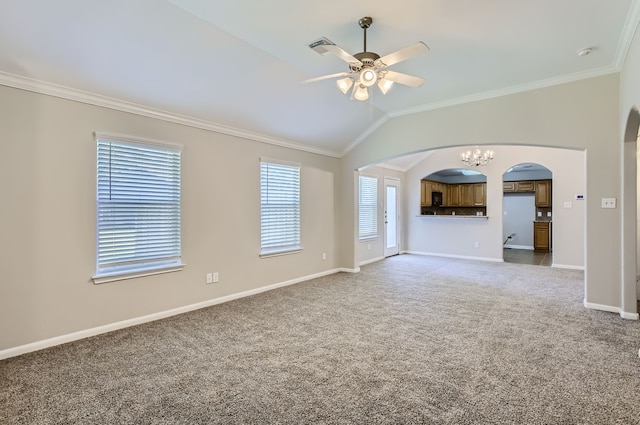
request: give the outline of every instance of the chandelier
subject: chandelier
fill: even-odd
[[[476,146],[473,150],[469,150],[461,154],[461,160],[466,164],[470,166],[483,166],[493,159],[493,150],[488,150],[482,153],[480,149]]]

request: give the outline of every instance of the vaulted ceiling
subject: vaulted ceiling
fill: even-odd
[[[203,0],[2,0],[0,19],[0,84],[40,91],[171,120],[338,157],[344,154],[382,121],[399,115],[611,73],[619,72],[640,17],[638,0],[395,0],[326,0],[320,1],[274,0],[267,1],[247,0],[219,1]],[[332,54],[320,55],[306,45],[325,36],[351,54],[363,51],[363,32],[357,20],[370,15],[374,22],[367,32],[367,50],[384,55],[421,40],[432,50],[393,66],[393,70],[424,78],[428,81],[418,89],[397,84],[384,97],[376,88],[368,101],[358,102],[339,92],[333,79],[300,85],[301,80],[347,70],[347,64]],[[577,50],[591,48],[591,54],[579,56]]]

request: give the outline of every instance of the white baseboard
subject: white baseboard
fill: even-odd
[[[556,268],[567,269],[576,270],[580,270],[584,271],[585,270],[584,266],[569,265],[554,263],[551,266],[551,267]]]
[[[356,268],[351,269],[347,268],[340,268],[336,271],[340,272],[353,273],[358,273],[360,272],[360,268],[358,267]]]
[[[633,313],[622,311],[619,307],[587,302],[585,298],[584,305],[586,308],[604,311],[615,313],[619,314],[623,319],[632,320],[640,320],[640,315],[637,313]]]
[[[62,344],[133,326],[166,318],[219,304],[286,286],[295,284],[332,274],[342,271],[347,272],[356,272],[360,269],[347,269],[339,268],[318,273],[270,285],[217,298],[193,304],[147,315],[121,321],[71,333],[11,348],[0,350],[0,360],[16,356]]]
[[[518,245],[507,244],[503,246],[505,247],[504,248],[516,249],[529,250],[534,250],[534,247],[532,246]]]
[[[378,257],[374,258],[360,262],[359,265],[360,266],[361,266],[375,262],[379,261],[384,259],[384,257]]]
[[[439,253],[435,253],[415,251],[404,251],[404,253],[417,255],[430,256],[444,257],[449,258],[463,259],[476,260],[494,262],[504,262],[502,258],[479,257],[471,256],[466,256],[447,254]]]

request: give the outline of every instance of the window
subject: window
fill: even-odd
[[[279,162],[269,162],[261,160],[260,165],[261,222],[261,256],[268,256],[301,251],[300,244],[300,166],[296,164],[290,164]]]
[[[101,283],[135,276],[180,270],[182,266],[181,259],[181,185],[180,181],[181,151],[180,147],[117,140],[96,134],[97,146],[97,272],[93,282]]]
[[[365,239],[377,237],[377,189],[378,179],[374,177],[363,176],[359,176],[359,239]]]

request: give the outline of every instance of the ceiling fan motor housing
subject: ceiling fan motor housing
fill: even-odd
[[[358,72],[364,68],[375,68],[375,61],[381,57],[373,52],[362,52],[354,55],[353,56],[360,61],[363,65],[354,64],[350,64],[349,67],[352,72]]]

